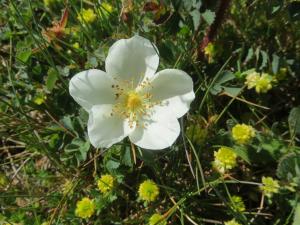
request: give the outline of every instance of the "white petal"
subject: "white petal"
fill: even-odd
[[[171,146],[176,140],[180,133],[180,126],[177,118],[171,116],[165,111],[163,107],[157,106],[153,115],[151,119],[143,121],[147,123],[145,128],[140,127],[136,127],[136,128],[129,136],[130,140],[135,144],[140,147],[145,149],[156,150],[160,150]]]
[[[138,83],[142,81],[145,76],[151,78],[155,73],[158,67],[159,62],[159,58],[156,47],[148,40],[142,37],[136,35],[129,39],[122,39],[114,43],[109,50],[105,63],[106,72],[110,75],[118,78],[122,80],[132,80],[135,87]]]
[[[69,86],[69,90],[70,94],[78,104],[80,104],[85,110],[89,111],[94,105],[103,104],[112,104],[115,99],[112,87],[113,81],[111,77],[101,70],[91,69],[92,70],[83,71],[75,75],[70,81]]]
[[[88,134],[90,141],[93,146],[97,148],[104,147],[108,148],[109,147],[125,138],[131,131],[126,121],[116,116],[111,116],[112,105],[97,105],[92,107],[89,114],[88,129]]]
[[[149,90],[153,96],[153,100],[162,101],[164,105],[166,105],[169,111],[169,113],[179,118],[185,114],[189,110],[191,102],[194,100],[195,96],[193,89],[193,82],[191,78],[188,74],[183,71],[175,69],[167,69],[161,71],[156,74],[154,79],[151,82],[152,89]]]

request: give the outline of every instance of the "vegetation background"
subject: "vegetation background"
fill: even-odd
[[[300,1],[284,0],[221,0],[217,1],[201,0],[124,1],[66,0],[0,0],[0,219],[0,224],[61,224],[148,224],[149,218],[155,213],[162,214],[165,220],[159,224],[222,224],[233,219],[240,224],[275,225],[300,225],[300,78],[299,74],[300,58]],[[181,119],[182,133],[174,145],[163,151],[146,151],[133,146],[126,140],[107,149],[94,149],[89,143],[86,131],[87,115],[68,94],[68,82],[73,75],[82,70],[92,68],[104,69],[104,60],[110,46],[118,39],[130,37],[137,33],[155,43],[160,53],[160,69],[176,68],[184,70],[193,78],[196,98],[188,115]],[[220,146],[228,146],[238,157],[236,167],[221,174],[213,168],[215,153]],[[245,81],[248,74],[254,71],[272,76],[272,88],[263,93],[247,88]],[[248,145],[240,145],[234,142],[231,132],[232,127],[242,123],[255,127],[256,135]],[[159,186],[159,196],[154,202],[142,202],[138,190],[141,183],[148,179],[154,181]],[[84,219],[75,215],[76,203],[84,197],[95,198],[96,212],[89,218]],[[105,196],[98,190],[96,181],[104,174],[111,174],[116,180],[114,189]],[[280,184],[270,197],[263,192],[262,176],[272,178]],[[238,204],[232,196],[239,196]]]

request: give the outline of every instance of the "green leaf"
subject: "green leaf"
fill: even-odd
[[[121,156],[121,158],[122,156],[121,161],[124,165],[132,167],[132,163],[131,154],[130,147],[125,147],[122,151]]]
[[[201,15],[199,11],[200,10],[196,10],[196,9],[192,11],[191,10],[190,14],[192,17],[193,22],[194,26],[194,30],[197,30],[200,24],[200,21]]]
[[[249,155],[248,154],[248,150],[244,147],[240,146],[236,146],[233,148],[229,148],[231,147],[223,146],[227,148],[228,148],[238,155],[240,157],[246,162],[249,164],[251,164],[250,161]]]
[[[253,58],[254,54],[253,48],[249,48],[246,58],[244,62],[246,65],[248,62],[249,61]]]
[[[300,203],[298,203],[295,210],[293,224],[291,225],[299,225],[300,223]]]
[[[70,116],[65,116],[59,121],[62,122],[65,128],[67,128],[67,129],[75,132],[74,126],[72,120]]]
[[[272,70],[273,74],[277,74],[279,67],[279,61],[280,57],[275,54],[273,54],[272,57],[273,58],[272,63]]]
[[[213,12],[210,10],[206,10],[202,15],[202,16],[206,22],[210,25],[214,22],[215,16],[215,12]]]
[[[51,92],[55,86],[56,81],[58,80],[58,76],[57,72],[54,68],[50,68],[47,73],[46,85],[47,89]]]
[[[82,140],[83,139],[78,138],[74,138],[70,144],[69,144],[65,147],[65,151],[66,153],[70,153],[74,154],[76,158],[78,163],[82,161],[85,161],[87,157],[87,154],[90,148],[90,143]]]
[[[233,96],[234,97],[238,96],[239,92],[240,93],[242,89],[242,87],[228,87],[222,86],[224,91],[225,92]]]
[[[300,134],[300,106],[293,108],[290,113],[288,119],[289,126],[290,128],[290,132],[293,134]]]
[[[106,168],[109,172],[113,172],[115,170],[119,168],[120,164],[120,162],[113,160],[108,160],[106,163],[105,168],[106,166]]]
[[[282,179],[286,180],[290,182],[295,183],[299,186],[300,184],[300,154],[295,153],[291,153],[287,155],[286,155],[280,159],[277,170],[277,176]]]
[[[224,88],[225,87],[221,84],[223,84],[229,81],[234,79],[235,77],[235,76],[232,72],[228,71],[224,71],[215,82],[213,86],[210,90],[211,93],[215,95],[221,92]]]
[[[262,62],[260,68],[259,67],[260,70],[266,67],[268,60],[268,55],[265,51],[261,50],[260,52],[262,56]]]
[[[23,61],[21,62],[26,63],[30,57],[32,52],[31,50],[24,50],[26,51],[19,52],[17,55],[18,60]]]

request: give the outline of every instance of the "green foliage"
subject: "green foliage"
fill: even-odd
[[[296,225],[300,223],[300,203],[298,203],[296,207],[294,216],[293,223],[292,225]]]
[[[201,41],[217,17],[218,1],[199,0],[133,1],[72,1],[54,0],[34,1],[0,0],[0,178],[0,224],[25,225],[29,224],[40,225],[44,223],[65,225],[70,224],[147,224],[153,214],[163,215],[168,224],[222,224],[233,219],[241,224],[265,225],[270,224],[299,224],[300,150],[300,111],[299,80],[300,56],[299,1],[267,1],[233,0],[208,48],[198,56]],[[196,97],[187,116],[180,119],[181,133],[174,145],[163,151],[150,151],[133,146],[127,138],[107,149],[95,149],[89,142],[87,128],[89,116],[70,96],[68,88],[69,81],[77,72],[93,68],[105,70],[105,60],[109,49],[116,40],[129,37],[138,34],[152,41],[157,47],[160,57],[160,69],[175,68],[186,71],[193,80]],[[222,145],[237,154],[236,166],[223,174],[213,168],[214,153]],[[266,93],[256,93],[245,85],[246,77],[255,71],[259,74],[266,73],[272,78],[272,88]],[[160,193],[156,201],[144,205],[138,198],[138,187],[144,180],[152,180],[158,185]],[[234,141],[231,130],[237,124],[253,125],[256,134],[247,144],[239,144]],[[84,220],[75,216],[76,202],[87,196],[95,200],[96,210],[92,217]],[[98,190],[96,180],[104,174],[111,174],[116,180],[116,187],[105,196]],[[280,190],[271,197],[264,196],[262,205],[262,177],[271,177],[279,182]],[[63,10],[67,6],[69,15],[66,25],[61,32],[49,33],[61,19]],[[92,9],[96,19],[91,23],[78,20],[78,14],[83,9]],[[237,210],[233,205],[232,196],[240,196],[245,210]],[[150,9],[146,10],[145,3],[150,4]],[[133,7],[123,7],[131,2]]]
[[[300,108],[299,106],[294,108],[293,108],[290,113],[288,119],[289,124],[291,131],[292,134],[300,134]]]
[[[289,182],[293,185],[298,185],[296,186],[300,187],[300,154],[296,153],[291,153],[282,157],[279,162],[277,170],[277,176],[280,178]]]

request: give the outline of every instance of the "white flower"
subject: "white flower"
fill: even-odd
[[[113,44],[109,51],[105,64],[106,72],[99,70],[93,69],[81,72],[77,74],[71,79],[69,87],[70,94],[75,100],[79,104],[89,113],[88,130],[88,134],[90,141],[94,147],[109,147],[114,144],[129,136],[130,141],[143,148],[155,150],[167,148],[173,144],[177,138],[180,132],[180,126],[178,120],[181,117],[189,110],[190,104],[195,97],[193,90],[193,82],[189,75],[180,70],[174,69],[166,69],[156,73],[159,62],[159,58],[156,47],[148,40],[137,35],[129,39],[122,39]]]

